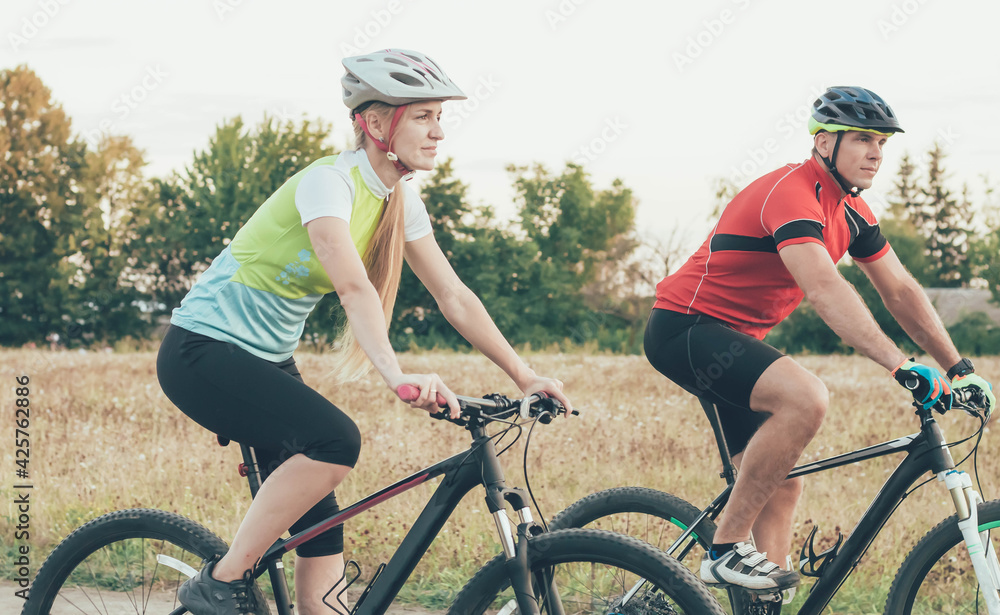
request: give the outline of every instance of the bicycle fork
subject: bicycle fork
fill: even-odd
[[[970,476],[965,472],[952,469],[938,474],[938,480],[944,482],[951,494],[957,510],[958,525],[963,537],[982,593],[989,613],[993,615],[1000,615],[1000,566],[996,551],[989,537],[989,529],[979,532],[978,513],[978,505],[983,502],[979,493],[974,490]]]
[[[540,615],[539,601],[533,590],[528,553],[530,539],[536,529],[541,529],[533,521],[530,510],[526,504],[523,492],[518,489],[502,489],[497,492],[498,498],[486,498],[491,509],[497,505],[501,506],[492,512],[496,524],[505,558],[505,568],[516,598],[507,604],[499,613],[513,613],[515,607],[520,615]],[[548,613],[560,615],[564,613],[551,571],[543,571],[535,580],[535,587],[543,594]],[[513,531],[506,513],[506,506],[501,505],[504,499],[517,510],[519,522],[517,528],[517,540],[515,544]]]

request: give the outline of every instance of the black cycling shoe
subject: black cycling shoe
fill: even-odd
[[[229,582],[219,581],[211,576],[211,572],[221,556],[217,555],[206,562],[205,566],[193,577],[182,584],[178,592],[178,601],[194,615],[254,615],[256,606],[252,591],[253,577],[248,569],[241,580]]]

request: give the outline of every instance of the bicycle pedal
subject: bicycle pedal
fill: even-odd
[[[747,615],[776,615],[780,614],[782,603],[780,602],[758,600],[750,603],[747,607],[746,611]]]
[[[743,615],[774,615],[779,613],[783,604],[781,592],[767,591],[757,592],[733,585],[729,585],[729,594],[734,614]]]
[[[783,601],[783,597],[782,592],[769,592],[767,593],[759,593],[755,594],[758,601],[765,602],[776,602]]]

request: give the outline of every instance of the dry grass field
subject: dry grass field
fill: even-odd
[[[154,353],[116,354],[4,350],[0,351],[0,398],[7,435],[2,451],[0,495],[7,504],[0,518],[3,570],[9,571],[17,514],[12,503],[15,465],[13,453],[15,376],[28,375],[31,401],[30,452],[32,573],[37,572],[42,554],[82,522],[118,508],[152,507],[179,512],[196,520],[230,540],[250,502],[246,483],[237,473],[239,447],[219,448],[209,434],[174,408],[157,387]],[[588,493],[613,486],[642,485],[670,491],[701,507],[723,487],[712,433],[695,399],[654,372],[643,357],[570,354],[528,354],[536,371],[560,377],[583,416],[536,428],[528,460],[532,488],[546,518]],[[365,438],[360,463],[338,492],[342,505],[466,447],[466,432],[450,424],[431,420],[395,399],[376,376],[338,389],[325,377],[326,357],[303,353],[297,359],[306,381],[353,416]],[[805,356],[797,359],[827,382],[833,401],[823,428],[802,459],[813,460],[912,433],[918,429],[904,391],[880,368],[860,357]],[[880,613],[889,582],[909,548],[931,527],[953,511],[947,492],[933,484],[915,492],[892,518],[834,604],[834,612]],[[473,492],[461,505],[407,587],[404,599],[440,604],[497,550],[492,523],[479,492]],[[810,477],[796,524],[795,550],[816,523],[827,545],[840,529],[847,534],[895,464],[892,456]],[[359,561],[366,575],[387,559],[433,489],[425,486],[398,497],[348,523],[348,556]],[[480,355],[431,353],[401,356],[405,370],[436,370],[459,394],[517,393],[503,374]],[[987,432],[980,449],[979,474],[986,499],[998,497],[995,436]],[[940,420],[951,441],[972,432],[979,424],[959,411]],[[523,437],[504,457],[509,483],[522,486]],[[1000,374],[1000,359],[986,357],[976,362],[987,378]]]

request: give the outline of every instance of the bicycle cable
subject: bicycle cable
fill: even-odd
[[[506,433],[515,427],[519,428],[519,434],[509,445],[496,454],[498,456],[504,452],[514,444],[520,436],[521,427],[514,422],[491,418],[491,422],[497,422],[507,424],[511,426],[492,435],[478,443],[474,440],[472,445],[458,465],[461,466],[487,441],[495,440],[498,438],[502,439]]]
[[[528,479],[527,464],[527,452],[530,446],[531,434],[541,415],[530,420],[531,426],[529,430],[524,449],[524,465],[523,469],[524,473],[526,490],[540,518],[542,524],[546,531],[548,531],[547,524],[534,496]],[[510,443],[497,453],[498,457],[511,448],[519,439],[523,431],[523,424],[515,421],[517,420],[510,421],[499,419],[492,419],[493,422],[503,423],[509,426],[490,437],[490,439],[495,439],[499,437],[497,443],[505,437],[507,433],[516,428],[518,430],[516,436]]]
[[[981,494],[981,485],[979,479],[977,464],[977,460],[978,448],[982,438],[985,425],[985,420],[979,416],[981,422],[980,427],[974,432],[965,438],[946,444],[949,449],[964,443],[976,437],[976,445],[962,459],[955,464],[956,468],[961,466],[971,456],[973,456],[974,471],[976,475],[976,480]],[[935,479],[937,475],[932,476],[913,487],[904,493],[900,500],[901,501],[918,489]],[[928,454],[928,451],[920,455]]]
[[[521,436],[523,432],[522,426],[514,421],[508,421],[500,419],[495,419],[494,421],[506,424],[509,426],[493,436],[500,435],[499,439],[494,443],[497,447],[507,434],[516,428],[517,432],[512,441],[497,453],[498,457],[503,454],[517,442]]]
[[[523,465],[523,469],[525,481],[525,487],[535,508],[538,513],[540,522],[546,532],[549,530],[543,514],[535,498],[529,482],[528,473],[528,451],[530,446],[530,442],[533,430],[539,419],[546,414],[552,415],[547,411],[543,411],[539,416],[534,419],[526,437],[526,443],[524,448]]]
[[[865,555],[885,525],[898,508],[907,497],[918,489],[935,479],[935,474],[910,489],[903,494],[878,528],[872,538],[858,557],[855,563],[852,567],[852,572],[856,569],[858,564]],[[983,430],[985,426],[985,421],[980,416],[981,426],[972,434],[962,439],[945,445],[950,448],[963,443],[975,437],[977,438],[976,444],[970,452],[957,463],[955,465],[956,468],[962,464],[971,456],[973,456],[973,465],[976,465],[977,456],[972,453],[977,453]],[[846,575],[837,589],[838,591],[848,577]],[[978,470],[974,468],[977,480],[977,486],[979,483]]]

